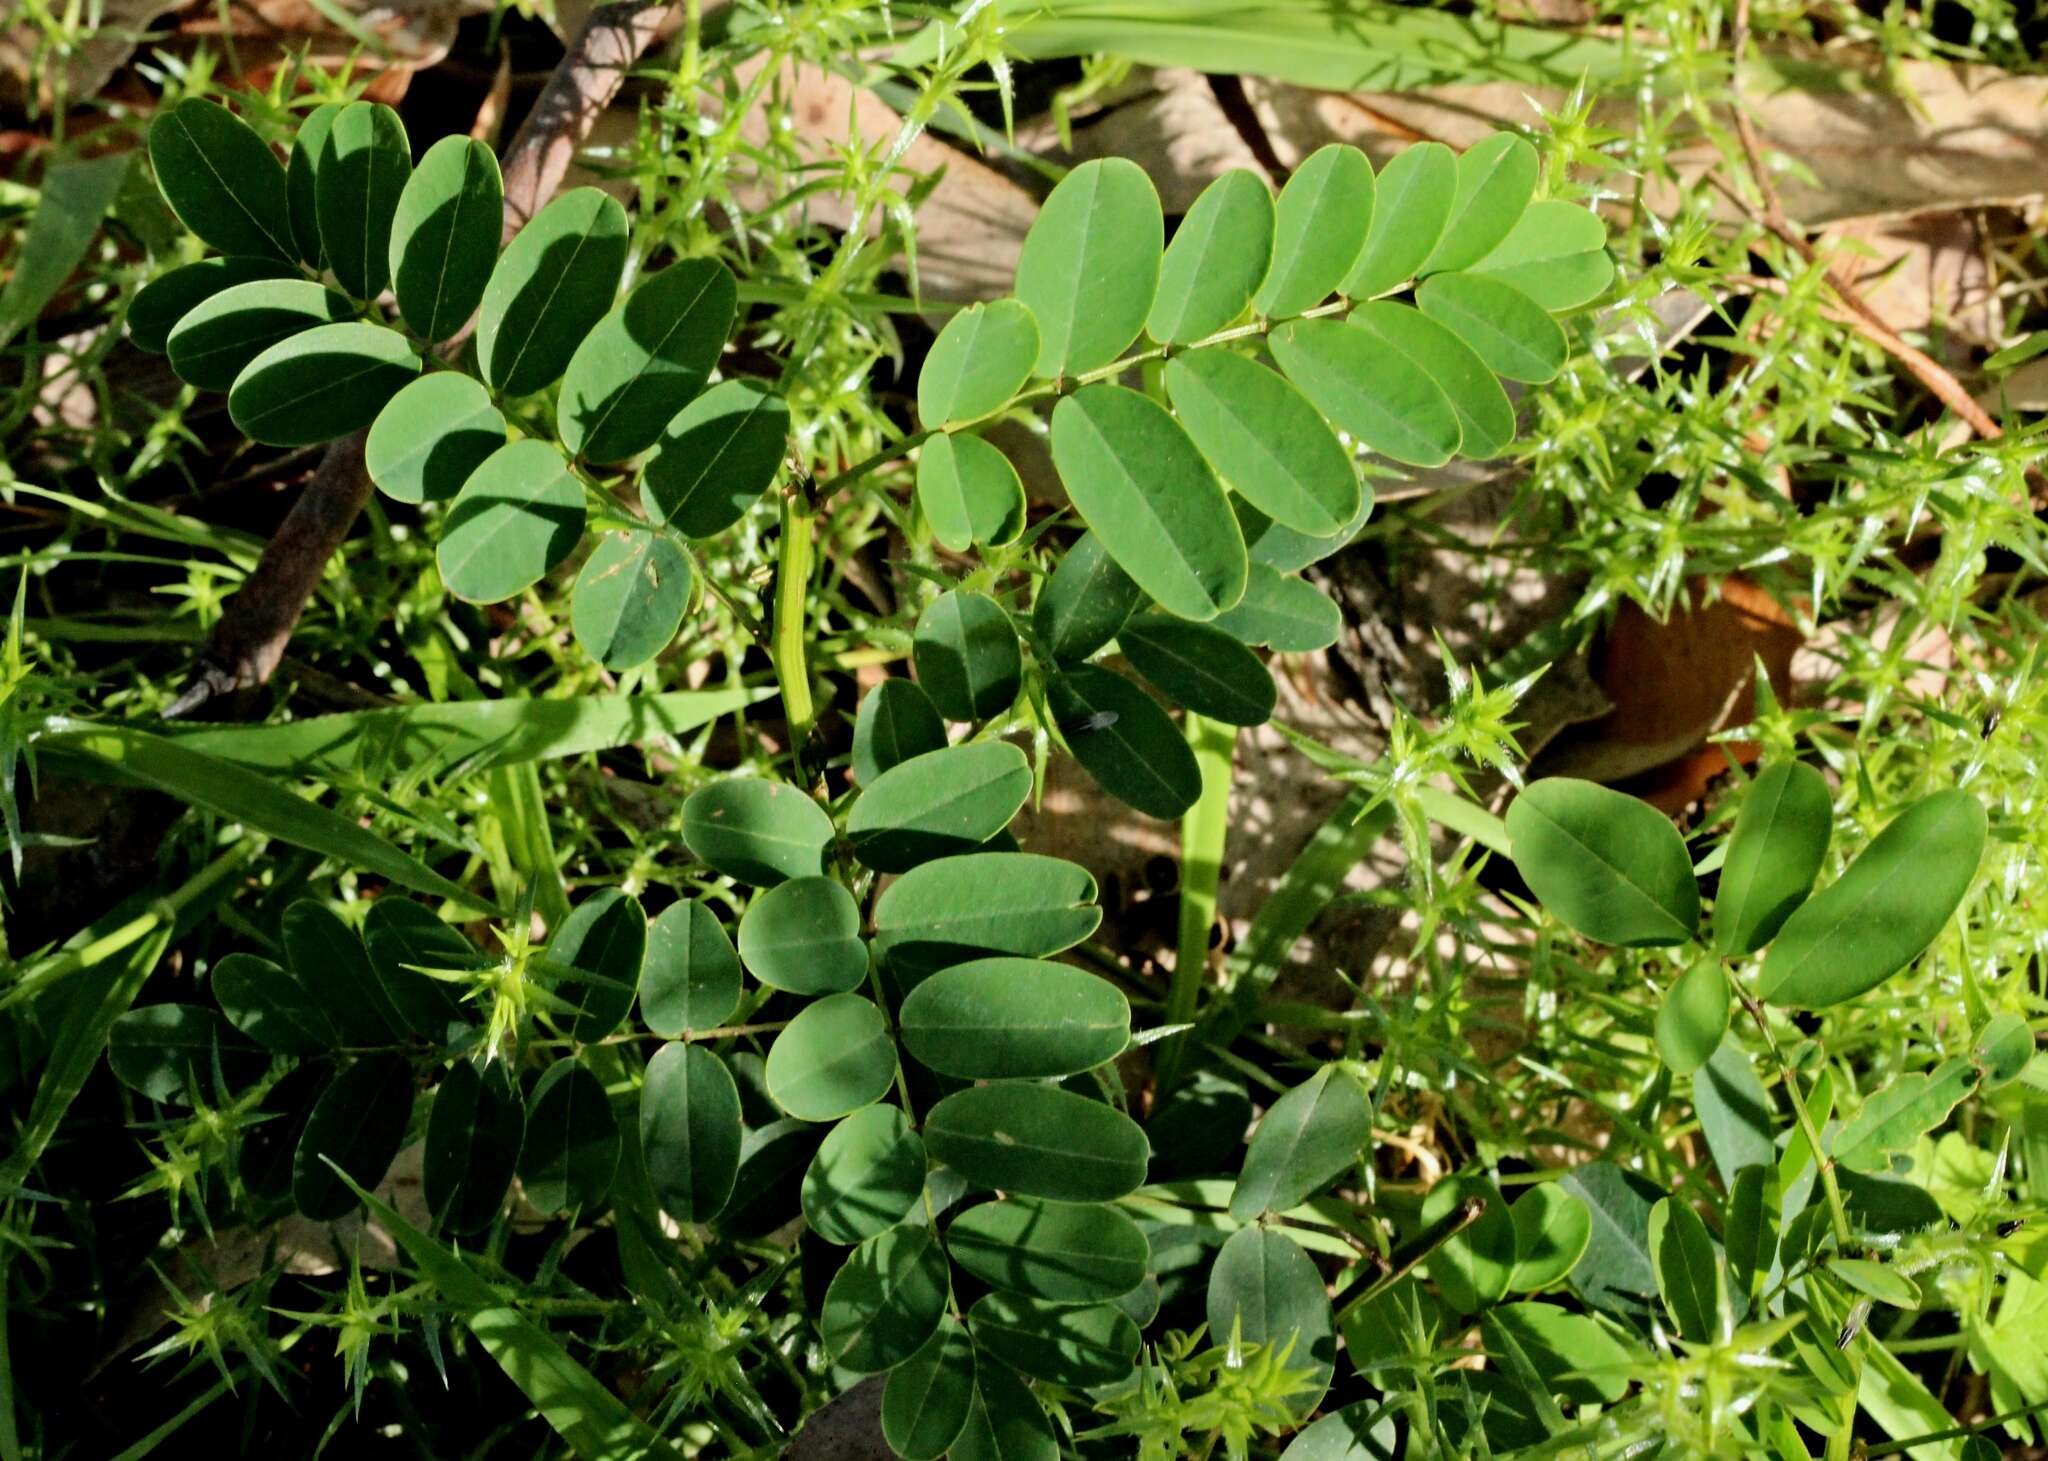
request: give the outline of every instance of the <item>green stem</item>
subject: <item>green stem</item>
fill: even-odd
[[[801,774],[805,749],[815,718],[805,654],[808,623],[808,600],[816,549],[814,511],[800,484],[794,484],[783,494],[770,649],[771,659],[784,704],[792,756]]]
[[[1795,1073],[1782,1054],[1760,1003],[1731,978],[1730,983],[1757,1025],[1776,1065],[1793,1106],[1798,1123],[1818,1167],[1830,1210],[1831,1223],[1838,1249],[1848,1252],[1851,1241],[1851,1232],[1833,1161],[1826,1154],[1799,1087]]]
[[[1186,717],[1186,735],[1201,771],[1202,795],[1183,818],[1178,940],[1176,960],[1163,1018],[1168,1026],[1194,1023],[1208,957],[1227,833],[1236,728],[1189,712]],[[1189,1032],[1181,1032],[1163,1041],[1157,1063],[1159,1091],[1167,1091],[1178,1081],[1187,1056]]]

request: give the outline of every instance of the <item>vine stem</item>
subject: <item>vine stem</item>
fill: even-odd
[[[1818,1167],[1830,1210],[1831,1223],[1838,1247],[1845,1252],[1850,1248],[1852,1236],[1833,1161],[1825,1152],[1792,1068],[1780,1049],[1759,1001],[1731,977],[1730,984],[1758,1027],[1777,1067],[1794,1108],[1796,1119]]]

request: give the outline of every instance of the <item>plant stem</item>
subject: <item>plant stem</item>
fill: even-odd
[[[815,718],[805,654],[809,589],[815,557],[814,509],[801,484],[792,484],[782,498],[770,655],[785,709],[792,758],[801,776],[804,753]]]
[[[1236,728],[1189,712],[1186,717],[1186,734],[1201,773],[1202,794],[1183,819],[1177,958],[1163,1016],[1167,1025],[1193,1024],[1208,958],[1227,832]],[[1186,1059],[1189,1032],[1180,1032],[1163,1041],[1157,1063],[1157,1086],[1162,1093],[1177,1083]]]
[[[1757,1025],[1780,1073],[1802,1133],[1807,1141],[1817,1164],[1830,1209],[1831,1222],[1838,1248],[1846,1252],[1851,1242],[1851,1232],[1833,1162],[1825,1153],[1818,1131],[1813,1124],[1794,1072],[1780,1050],[1760,1004],[1747,990],[1731,978],[1730,983]]]

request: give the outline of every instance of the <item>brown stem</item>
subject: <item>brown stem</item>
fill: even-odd
[[[505,205],[504,238],[507,242],[560,185],[584,138],[616,94],[631,67],[662,31],[674,6],[639,0],[621,0],[594,8],[502,157]]]
[[[165,713],[170,718],[184,718],[214,701],[231,697],[265,684],[281,660],[292,633],[334,553],[338,550],[370,495],[371,483],[364,464],[365,433],[358,432],[331,445],[252,571],[226,607],[211,636],[190,682]]]

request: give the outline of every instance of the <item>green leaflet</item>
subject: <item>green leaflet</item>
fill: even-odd
[[[918,985],[903,1001],[898,1020],[900,1038],[911,1055],[930,1069],[962,1079],[1023,1079],[1062,1076],[1087,1070],[1116,1058],[1130,1042],[1130,1009],[1123,995],[1111,984],[1085,971],[1056,963],[1012,957],[994,957],[968,962],[940,972]]]
[[[1425,280],[1416,292],[1417,303],[1424,314],[1437,320],[1463,339],[1490,369],[1506,379],[1534,383],[1550,381],[1562,368],[1569,349],[1562,329],[1541,306],[1512,287],[1489,276],[1473,274],[1439,274]]]
[[[323,1054],[341,1044],[341,1036],[324,1008],[294,972],[258,955],[238,951],[221,959],[211,971],[210,986],[231,1024],[257,1043],[282,1054],[308,1056]]]
[[[1176,416],[1196,445],[1233,489],[1267,516],[1309,535],[1329,535],[1340,531],[1358,511],[1361,490],[1358,473],[1349,455],[1308,400],[1282,377],[1244,356],[1219,347],[1177,355],[1166,367],[1166,388]]]
[[[181,222],[195,235],[225,254],[263,256],[290,262],[297,258],[289,213],[284,169],[260,136],[225,108],[201,98],[189,97],[154,117],[149,130],[148,149],[160,191]]]
[[[681,834],[691,852],[715,870],[757,887],[769,887],[790,878],[817,876],[822,872],[835,836],[831,821],[811,798],[789,785],[759,778],[725,777],[700,787],[684,803]]]
[[[349,300],[339,292],[305,279],[257,277],[217,289],[195,302],[164,335],[164,347],[174,371],[189,384],[205,390],[228,391],[249,364],[272,347],[316,326],[351,320],[356,310]],[[159,283],[175,279],[182,269]],[[223,266],[231,261],[208,261]]]
[[[468,1059],[456,1061],[436,1088],[427,1126],[423,1162],[423,1191],[438,1231],[465,1235],[485,1230],[497,1219],[513,1178],[524,1135],[524,1104],[505,1064],[494,1060],[481,1066]]]
[[[1141,1341],[1137,1326],[1119,1310],[1107,1304],[1081,1307],[1053,1304],[1016,1294],[997,1292],[983,1296],[969,1313],[969,1327],[978,1348],[1025,1374],[1059,1385],[1083,1387],[1115,1383],[1129,1374]]]
[[[1746,955],[1768,943],[1807,896],[1824,860],[1832,829],[1832,802],[1826,782],[1819,772],[1796,761],[1771,767],[1757,776],[1744,795],[1721,870],[1713,914],[1714,943],[1723,955]]]
[[[1650,1256],[1657,1273],[1658,1290],[1680,1336],[1696,1343],[1710,1342],[1719,1329],[1721,1278],[1718,1250],[1697,1212],[1684,1198],[1663,1198],[1650,1211],[1647,1238]]]
[[[1386,293],[1416,275],[1435,247],[1448,223],[1458,187],[1458,156],[1442,143],[1422,142],[1405,147],[1391,159],[1378,177],[1376,203],[1367,239],[1350,274],[1342,281],[1342,293],[1356,299],[1368,299]]]
[[[927,1161],[924,1145],[900,1109],[892,1105],[871,1105],[839,1121],[818,1149],[803,1179],[801,1201],[804,1214],[814,1231],[828,1242],[851,1247],[902,1221],[926,1187]]]
[[[582,1211],[597,1207],[609,1193],[619,1162],[621,1136],[602,1083],[577,1059],[556,1060],[536,1084],[529,1100],[525,1137],[517,1168],[527,1200],[544,1212]]]
[[[390,227],[388,266],[399,307],[409,327],[425,341],[448,339],[470,319],[481,301],[496,262],[503,225],[503,186],[497,159],[487,144],[473,138],[444,137],[427,150],[398,198]]]
[[[1043,581],[1033,608],[1032,626],[1038,642],[1062,664],[1086,659],[1111,641],[1143,601],[1145,595],[1117,563],[1094,532],[1085,532],[1067,551],[1049,577]]]
[[[480,603],[500,602],[528,589],[575,550],[585,525],[584,487],[556,447],[546,441],[529,438],[507,444],[491,454],[468,478],[445,517],[436,558],[444,584],[457,597]]]
[[[383,1052],[361,1058],[341,1073],[318,1099],[297,1144],[293,1161],[292,1202],[300,1213],[319,1222],[339,1219],[354,1211],[359,1203],[356,1188],[374,1188],[382,1179],[404,1141],[414,1098],[412,1071],[403,1056]]]
[[[319,229],[317,191],[317,174],[334,121],[349,104],[330,102],[318,106],[301,120],[293,140],[287,167],[287,200],[292,240],[301,261],[317,270],[324,266],[325,256]]]
[[[421,904],[395,895],[375,899],[363,921],[362,943],[383,1001],[398,1027],[432,1043],[456,1043],[469,1028],[470,1010],[456,998],[461,986],[447,978],[488,967],[490,961],[479,954],[458,929]]]
[[[742,997],[742,971],[736,950],[714,912],[700,901],[685,899],[672,904],[652,921],[640,973],[639,996],[641,1018],[651,1031],[671,1040],[690,1032],[717,1028],[734,1014]]]
[[[1505,238],[1480,260],[1468,266],[1468,272],[1493,278],[1520,291],[1552,314],[1580,307],[1603,294],[1613,278],[1614,265],[1605,248],[1606,234],[1598,215],[1587,209],[1554,199],[1533,202]]]
[[[557,408],[557,425],[563,442],[576,457],[596,463],[616,462],[636,455],[659,440],[672,418],[700,392],[727,341],[737,306],[737,286],[730,272],[716,260],[692,259],[679,262],[640,283],[584,336],[568,363]]]
[[[681,548],[656,532],[607,534],[579,573],[571,597],[572,622],[577,641],[591,658],[608,670],[623,671],[653,660],[674,638],[687,609],[692,589],[692,569]]]
[[[919,683],[943,716],[952,721],[973,722],[996,716],[1010,707],[1021,688],[1023,650],[1008,616],[993,599],[982,593],[951,589],[931,602],[919,616],[913,637],[913,656]]]
[[[856,717],[852,755],[853,776],[863,786],[871,785],[888,770],[914,757],[945,748],[948,739],[944,720],[921,686],[914,681],[898,677],[885,680],[861,698]]]
[[[108,1064],[115,1077],[153,1102],[175,1105],[223,1103],[264,1073],[268,1058],[215,1010],[206,1006],[175,1003],[158,1003],[127,1011],[114,1020],[108,1037]]]
[[[1967,792],[1949,789],[1922,799],[1891,822],[1834,882],[1792,912],[1769,949],[1759,978],[1758,993],[1773,1003],[1821,1008],[1861,995],[1911,962],[1937,937],[1968,891],[1982,854],[1989,823],[1982,805]]]
[[[974,1396],[964,1428],[948,1454],[952,1461],[1056,1461],[1061,1453],[1050,1422],[1039,1402],[1013,1369],[999,1362],[991,1361],[977,1365]]]
[[[1325,300],[1352,271],[1365,244],[1375,211],[1375,180],[1369,160],[1354,146],[1332,142],[1308,156],[1290,176],[1277,201],[1275,234],[1271,267],[1253,302],[1257,311],[1271,319],[1297,315]]]
[[[1026,508],[1025,492],[1016,470],[1004,453],[979,437],[958,433],[941,435],[927,442],[919,454],[916,482],[917,503],[936,540],[951,552],[966,553],[976,544],[999,546],[1014,541],[1023,530]]]
[[[904,1461],[937,1461],[961,1435],[974,1404],[977,1366],[974,1348],[966,1328],[950,1316],[945,1316],[937,1333],[919,1352],[891,1371],[883,1393],[881,1419],[883,1434],[892,1451]]]
[[[370,957],[362,937],[326,905],[311,899],[300,899],[287,906],[280,919],[280,938],[294,974],[321,1008],[346,1045],[381,1046],[412,1032],[408,1021],[402,1018]]]
[[[801,1121],[835,1121],[875,1102],[888,1091],[896,1072],[895,1050],[883,1012],[873,1002],[856,993],[835,993],[810,1003],[775,1038],[766,1062],[767,1090],[782,1109]]]
[[[276,446],[312,445],[332,440],[369,425],[392,396],[420,372],[421,361],[400,333],[374,324],[353,322],[318,325],[267,348],[239,372],[229,392],[229,412],[238,428],[254,440]]]
[[[1275,209],[1272,194],[1264,180],[1242,168],[1223,173],[1206,186],[1179,224],[1161,263],[1157,291],[1145,326],[1149,334],[1163,343],[1186,344],[1215,333],[1239,318],[1267,276],[1274,249]]]
[[[1699,913],[1697,887],[1684,842],[1667,818],[1641,801],[1590,782],[1555,777],[1530,784],[1510,807],[1506,818],[1516,865],[1544,907],[1583,936],[1605,944],[1655,946],[1681,943],[1693,937]]]
[[[1931,1072],[1913,1072],[1899,1077],[1869,1095],[1855,1117],[1841,1127],[1834,1136],[1833,1155],[1837,1163],[1855,1170],[1881,1173],[1887,1170],[1887,1154],[1911,1147],[1922,1135],[1944,1122],[1955,1106],[1976,1088],[1979,1076],[1972,1062],[1962,1058],[1951,1058]]]
[[[546,960],[557,983],[556,994],[574,1011],[570,1034],[581,1043],[597,1042],[613,1032],[624,1021],[640,983],[648,940],[648,923],[637,900],[616,888],[603,888],[578,904],[555,932],[546,949]]]
[[[1703,960],[1687,968],[1667,991],[1658,1011],[1655,1028],[1656,1044],[1665,1064],[1677,1075],[1691,1074],[1705,1065],[1719,1046],[1729,1022],[1730,996],[1726,975],[1718,962]]]
[[[316,209],[323,256],[343,289],[357,300],[372,300],[384,291],[391,279],[391,246],[394,218],[411,172],[410,146],[397,112],[379,103],[355,102],[335,116],[327,130],[315,176]]]
[[[1133,620],[1119,632],[1119,648],[1135,669],[1174,703],[1190,711],[1237,726],[1260,725],[1271,717],[1276,697],[1274,681],[1262,663],[1241,642],[1213,624],[1196,624],[1161,613],[1150,613]]]
[[[928,431],[987,416],[1015,396],[1031,376],[1040,352],[1039,329],[1030,309],[1017,299],[1002,299],[968,306],[954,315],[936,337],[920,369],[917,389],[919,418]]]
[[[1169,821],[1184,814],[1201,795],[1201,774],[1192,751],[1169,716],[1150,695],[1129,678],[1094,665],[1074,665],[1047,680],[1047,700],[1063,741],[1090,776],[1112,795],[1150,816]]]
[[[881,871],[902,872],[938,857],[973,851],[1008,826],[1030,793],[1033,777],[1023,751],[1005,742],[981,742],[943,748],[918,755],[881,774],[860,796],[846,820],[845,831],[850,850],[863,864]]]
[[[1334,1375],[1336,1332],[1329,1297],[1315,1265],[1292,1239],[1272,1229],[1253,1226],[1233,1234],[1219,1252],[1209,1277],[1207,1316],[1210,1333],[1226,1343],[1235,1337],[1271,1349],[1289,1348],[1287,1368],[1307,1372],[1303,1386],[1288,1396],[1288,1406],[1300,1418],[1315,1410]]]
[[[1095,879],[1086,869],[1065,860],[1030,853],[979,852],[925,864],[891,883],[875,903],[875,952],[900,971],[920,975],[983,956],[1006,954],[1045,958],[1071,947],[1093,934],[1101,919]]]
[[[396,393],[379,412],[365,442],[365,467],[380,490],[399,502],[443,501],[456,496],[471,474],[507,442],[507,423],[483,386],[472,377],[452,371],[439,371],[421,376]]]
[[[1472,1314],[1506,1296],[1517,1262],[1517,1231],[1510,1211],[1498,1188],[1482,1172],[1468,1171],[1444,1178],[1429,1190],[1418,1217],[1425,1228],[1451,1217],[1462,1205],[1477,1201],[1484,1206],[1478,1219],[1442,1244],[1427,1260],[1426,1269],[1446,1305],[1459,1314]]]
[[[681,409],[665,428],[642,473],[641,494],[649,515],[692,538],[712,537],[739,521],[773,482],[782,465],[789,431],[788,404],[761,384],[746,380],[727,380],[713,387]]]
[[[580,342],[614,304],[631,232],[620,204],[596,188],[580,187],[554,198],[524,226],[498,258],[482,296],[477,335],[478,357],[486,382],[509,397],[530,394],[559,378]]]
[[[1283,653],[1305,653],[1324,649],[1335,643],[1342,629],[1342,614],[1335,602],[1316,587],[1291,573],[1283,573],[1256,561],[1249,566],[1245,594],[1235,607],[1215,619],[1215,625],[1246,644],[1266,646]]]
[[[1561,1282],[1571,1273],[1588,1248],[1592,1232],[1592,1212],[1582,1200],[1555,1182],[1544,1182],[1527,1188],[1509,1209],[1516,1236],[1516,1260],[1509,1284],[1510,1292],[1534,1292]]]
[[[1405,355],[1387,350],[1369,332],[1331,320],[1301,320],[1283,326],[1269,339],[1273,354],[1287,376],[1329,420],[1377,452],[1413,466],[1440,466],[1458,451],[1463,437],[1458,415],[1440,385]]]
[[[1453,408],[1461,430],[1460,454],[1477,460],[1498,456],[1512,441],[1516,430],[1514,409],[1490,366],[1460,336],[1433,317],[1405,303],[1375,301],[1359,306],[1348,322],[1386,348],[1399,354],[1435,382]]]
[[[1247,1222],[1268,1211],[1286,1211],[1323,1188],[1348,1169],[1365,1151],[1371,1139],[1372,1111],[1366,1093],[1355,1078],[1337,1066],[1325,1066],[1271,1105],[1255,1130],[1231,1199],[1230,1212],[1236,1221]]]
[[[1144,1281],[1151,1249],[1141,1228],[1120,1210],[1110,1205],[1060,1203],[1013,1196],[977,1205],[952,1219],[945,1240],[955,1264],[997,1288],[1054,1303],[1100,1302],[1118,1298]]]
[[[1417,273],[1432,274],[1463,269],[1489,254],[1509,233],[1529,205],[1538,177],[1539,165],[1535,150],[1526,140],[1507,132],[1496,132],[1472,146],[1457,160],[1457,188],[1440,239]]]
[[[1398,1453],[1399,1436],[1396,1403],[1370,1399],[1355,1402],[1322,1416],[1295,1434],[1281,1454],[1281,1461],[1392,1461]]]
[[[1519,1302],[1497,1306],[1485,1316],[1489,1349],[1498,1349],[1494,1331],[1501,1330],[1518,1346],[1546,1385],[1580,1406],[1620,1401],[1629,1389],[1628,1371],[1643,1360],[1640,1354],[1592,1316],[1572,1313],[1553,1303]]]
[[[268,257],[215,257],[174,268],[145,284],[130,303],[126,317],[130,339],[140,350],[166,355],[171,332],[187,314],[209,299],[237,285],[262,280],[295,279],[292,266]],[[321,322],[346,316],[325,316]],[[232,372],[227,373],[227,384],[232,384]]]
[[[934,1233],[920,1222],[888,1229],[865,1241],[851,1254],[826,1291],[818,1325],[827,1353],[839,1364],[860,1374],[893,1368],[915,1355],[939,1328],[948,1294],[946,1257]]]
[[[811,876],[781,882],[756,896],[739,923],[738,952],[748,971],[764,984],[796,994],[813,995],[852,990],[866,978],[869,954],[860,937],[860,909],[845,887],[829,877]]]
[[[1156,191],[1145,171],[1125,159],[1088,161],[1073,169],[1047,198],[1026,237],[1017,265],[1014,293],[1037,321],[1040,343],[1035,374],[1047,377],[1082,374],[1110,363],[1139,335],[1153,302],[1163,251],[1163,217]]]
[[[941,1099],[926,1116],[923,1137],[932,1156],[952,1167],[968,1181],[1022,1195],[1065,1201],[1112,1201],[1136,1189],[1144,1181],[1149,1150],[1144,1134],[1127,1115],[1101,1103],[1046,1085],[1008,1082],[972,1087]]]
[[[673,1043],[663,1045],[649,1061],[640,1095],[639,1139],[648,1178],[661,1208],[682,1223],[707,1223],[724,1210],[732,1194],[738,1169],[741,1138],[741,1110],[737,1089],[728,1068],[706,1047]]]
[[[1205,620],[1234,605],[1243,594],[1247,565],[1242,537],[1220,483],[1184,429],[1164,408],[1135,391],[1106,383],[1092,385],[1058,402],[1051,421],[1054,462],[1077,510],[1121,568],[1151,597],[1182,618]]]

